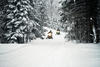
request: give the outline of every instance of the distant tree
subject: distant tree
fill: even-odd
[[[34,9],[30,12],[30,18],[33,19],[35,19],[33,20],[39,24],[39,26],[37,27],[39,31],[43,36],[44,32],[43,34],[44,31],[43,26],[45,26],[47,21],[48,21],[47,8],[46,4],[46,0],[31,0],[31,4]],[[41,35],[36,35],[39,37]]]

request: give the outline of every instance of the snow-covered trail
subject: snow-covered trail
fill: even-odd
[[[65,45],[61,44],[54,44],[49,43],[47,44],[40,44],[26,45],[19,46],[23,48],[21,48],[16,50],[15,51],[4,54],[1,54],[0,57],[0,67],[100,67],[100,45],[85,44],[85,46],[82,44],[75,45],[70,43]],[[0,49],[2,47],[1,45]]]
[[[60,33],[62,34],[60,36],[53,34],[54,35],[54,39],[43,39],[45,40],[38,39],[31,42],[30,44],[26,45],[0,45],[0,67],[100,67],[100,45],[98,44],[99,45],[93,44],[74,44],[70,42],[65,43],[64,39],[63,36],[64,38],[64,33]],[[52,31],[55,33],[55,30]]]
[[[43,27],[48,31],[46,32],[45,33],[44,40],[38,39],[34,40],[31,42],[29,43],[32,44],[40,44],[44,45],[42,44],[46,45],[44,44],[48,45],[52,44],[50,45],[54,44],[52,45],[56,44],[57,45],[66,43],[65,42],[65,38],[64,40],[65,33],[64,32],[60,32],[60,35],[58,35],[56,34],[56,30],[51,29],[46,27]],[[53,39],[46,39],[49,31],[51,30],[52,31],[52,35]]]

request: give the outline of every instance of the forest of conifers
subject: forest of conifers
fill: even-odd
[[[0,0],[0,14],[1,12],[0,19],[0,31],[1,37],[0,35],[1,39],[0,38],[2,44],[3,43],[15,43],[13,42],[21,43],[25,43],[29,42],[30,39],[36,39],[38,37],[42,38],[43,32],[43,25],[46,20],[47,20],[46,13],[45,5],[45,1],[41,0]]]
[[[47,12],[47,4],[46,4],[49,0],[45,1],[47,0],[0,0],[0,43],[15,43],[13,42],[20,43],[26,43],[30,41],[30,39],[32,40],[38,38],[38,37],[42,39],[45,31],[43,28],[44,26],[51,27],[48,25],[51,21],[49,20],[49,16]],[[58,3],[62,5],[59,9],[62,12],[59,15],[61,16],[60,21],[54,23],[59,23],[62,25],[59,27],[63,28],[63,31],[67,33],[65,37],[65,39],[72,40],[76,40],[77,42],[84,43],[99,43],[100,41],[100,0],[63,0]],[[53,2],[53,0],[50,1]],[[51,25],[52,27],[52,24]]]
[[[63,2],[62,5],[62,9],[63,11],[61,15],[62,17],[62,23],[63,21],[66,25],[65,27],[68,27],[66,28],[70,27],[71,29],[72,30],[68,30],[65,28],[67,32],[68,31],[69,32],[67,36],[65,36],[72,40],[76,40],[80,42],[91,43],[96,43],[100,42],[100,1],[98,0],[70,0],[70,1],[68,0],[67,2],[67,0]]]

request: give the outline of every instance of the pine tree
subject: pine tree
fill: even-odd
[[[38,24],[37,28],[39,29],[34,31],[39,31],[39,33],[35,35],[37,36],[35,37],[41,37],[44,33],[43,25],[44,26],[45,26],[48,19],[48,16],[46,10],[47,12],[46,4],[46,0],[31,0],[31,4],[34,9],[30,12],[30,18],[34,20],[34,21],[38,23]]]
[[[6,17],[4,19],[5,21],[3,23],[3,27],[4,31],[5,31],[3,35],[4,39],[4,43],[8,43],[15,42],[20,43],[29,42],[27,41],[29,38],[29,36],[32,29],[30,28],[33,28],[33,23],[35,22],[30,22],[30,20],[28,14],[31,9],[33,9],[30,4],[30,1],[28,0],[12,0],[14,1],[10,0],[12,1],[9,0],[9,2],[5,7],[5,11]]]
[[[37,18],[41,21],[39,22],[40,26],[41,33],[43,33],[43,28],[44,24],[46,24],[48,16],[47,15],[47,9],[46,4],[46,0],[37,0],[37,5],[35,7],[37,10]]]

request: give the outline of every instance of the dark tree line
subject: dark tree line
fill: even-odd
[[[89,43],[93,43],[93,42],[97,43],[100,42],[100,38],[99,25],[100,27],[99,21],[100,23],[99,18],[100,18],[99,16],[100,10],[99,12],[100,8],[100,4],[99,6],[100,3],[99,0],[92,0],[94,1],[90,0],[70,0],[70,1],[68,0],[67,2],[67,0],[63,2],[62,5],[62,12],[61,17],[62,15],[61,21],[63,22],[66,33],[67,32],[69,33],[66,35],[66,39],[67,38],[70,40],[76,40],[78,42]]]

